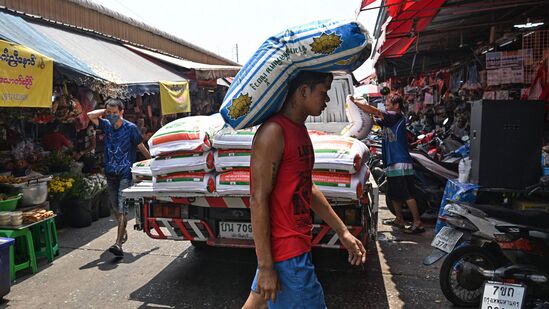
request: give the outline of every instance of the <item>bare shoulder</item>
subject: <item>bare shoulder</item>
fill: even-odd
[[[274,147],[278,146],[283,145],[284,139],[283,134],[283,130],[280,125],[274,122],[268,122],[261,125],[256,133],[254,137],[253,144],[253,149],[264,148],[264,147],[268,149]]]

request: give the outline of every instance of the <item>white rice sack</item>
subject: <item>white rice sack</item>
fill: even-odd
[[[219,149],[251,149],[254,136],[256,132],[258,127],[254,127],[246,129],[236,130],[229,127],[225,127],[216,133],[213,140],[213,144],[214,148]]]
[[[363,142],[351,137],[344,137],[337,135],[313,135],[311,138],[315,154],[315,159],[314,170],[323,170],[333,172],[338,172],[354,174],[360,170],[369,153],[367,146]]]
[[[208,151],[211,147],[211,137],[224,126],[224,122],[219,113],[208,116],[191,116],[178,119],[167,124],[157,131],[148,141],[150,154],[153,156],[179,151],[197,152],[198,153]]]
[[[211,173],[197,172],[177,172],[165,175],[161,175],[153,177],[153,188],[156,190],[170,190],[175,192],[190,193],[213,193],[215,190],[215,175]]]
[[[181,152],[172,153],[169,155],[158,156],[151,160],[150,167],[153,176],[177,172],[208,172],[214,170],[214,159],[213,150],[201,153]]]
[[[353,137],[361,140],[367,137],[374,123],[373,119],[371,115],[358,108],[356,104],[347,97],[345,107],[345,111],[350,124],[343,129],[340,135],[347,137]]]
[[[216,177],[216,190],[218,194],[223,195],[250,195],[250,170],[236,170],[218,174]]]
[[[369,169],[365,164],[357,174],[335,173],[320,171],[313,171],[312,180],[327,198],[347,198],[355,200],[361,199],[364,195],[364,187],[369,177]]]
[[[150,168],[150,164],[151,160],[149,159],[150,160],[145,160],[137,162],[135,162],[132,166],[131,170],[133,178],[135,182],[138,182],[146,180],[152,180],[152,172]]]
[[[236,169],[250,169],[251,150],[245,149],[216,149],[214,158],[215,164],[215,168],[217,172],[223,172]]]
[[[324,20],[292,28],[271,37],[263,43],[251,58],[241,69],[228,90],[220,109],[220,113],[228,124],[235,129],[247,128],[262,123],[281,108],[287,94],[288,82],[302,70],[322,72],[345,72],[350,73],[360,66],[369,57],[371,50],[371,39],[363,26],[354,20]]]

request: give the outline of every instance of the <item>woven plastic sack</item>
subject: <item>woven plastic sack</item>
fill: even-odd
[[[341,135],[347,137],[353,137],[361,140],[367,137],[373,126],[374,122],[371,115],[363,111],[353,102],[347,96],[345,107],[345,112],[350,123],[349,125],[342,130]]]
[[[216,133],[214,137],[213,144],[214,148],[219,149],[251,149],[253,141],[254,136],[257,130],[257,127],[239,130],[235,130],[229,127],[226,127]]]
[[[224,121],[220,115],[217,113],[209,116],[191,116],[178,119],[167,124],[157,131],[148,141],[150,153],[153,156],[180,151],[196,152],[197,153],[208,151],[211,147],[211,137],[224,126]]]
[[[357,174],[337,173],[318,171],[313,171],[312,180],[327,198],[346,198],[354,200],[360,200],[364,195],[364,187],[369,177],[369,169],[365,164]]]
[[[197,172],[178,172],[165,175],[155,176],[153,182],[153,189],[161,191],[169,191],[185,193],[213,193],[215,190],[215,175],[211,173]]]
[[[216,177],[216,190],[218,194],[223,195],[250,195],[250,170],[236,170],[218,174]]]
[[[152,172],[150,168],[151,159],[148,160],[145,160],[137,162],[135,162],[132,166],[131,170],[134,181],[138,182],[141,181],[148,180],[152,180]]]
[[[216,149],[214,158],[215,164],[215,168],[217,172],[223,172],[236,169],[246,169],[250,168],[251,150],[245,149]]]
[[[354,20],[326,20],[311,23],[289,29],[270,38],[264,42],[251,58],[241,69],[233,81],[225,97],[220,109],[220,113],[228,124],[235,129],[247,128],[262,123],[281,108],[287,94],[288,82],[302,70],[322,72],[343,72],[350,73],[361,65],[369,57],[371,50],[371,41],[365,28]]]
[[[150,162],[150,167],[153,176],[177,172],[208,172],[214,170],[214,156],[212,151],[208,151],[203,153],[181,152],[172,153],[169,155],[165,155],[156,157]]]
[[[333,172],[348,173],[353,174],[360,170],[364,162],[370,153],[366,145],[357,139],[350,137],[344,137],[337,135],[312,135],[311,138],[315,154],[315,159],[314,170],[323,170]]]

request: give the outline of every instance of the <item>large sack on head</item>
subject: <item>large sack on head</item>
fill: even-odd
[[[214,162],[215,160],[215,168],[217,172],[223,172],[231,170],[240,169],[250,169],[251,154],[251,150],[245,149],[217,149],[215,152]]]
[[[350,137],[344,137],[337,135],[313,135],[311,138],[315,154],[315,159],[314,170],[324,170],[334,172],[340,172],[353,174],[360,170],[364,162],[370,153],[366,145],[357,139]]]
[[[183,152],[177,152],[156,157],[150,162],[150,167],[153,176],[177,172],[208,172],[214,170],[214,157],[213,150],[201,153]]]
[[[132,175],[135,181],[152,180],[152,172],[150,167],[151,159],[147,160],[136,162],[133,164],[131,169]]]
[[[254,127],[246,129],[236,130],[229,127],[225,127],[217,132],[214,136],[213,143],[214,148],[219,149],[251,149],[252,147],[253,139],[258,127]]]
[[[215,175],[211,173],[197,172],[177,172],[164,175],[155,176],[153,179],[153,189],[161,191],[169,191],[187,193],[213,193],[215,190]]]
[[[225,97],[220,109],[220,113],[228,124],[235,129],[240,129],[249,127],[262,123],[281,108],[288,90],[288,82],[302,70],[306,71],[327,72],[351,72],[360,66],[369,57],[371,50],[371,41],[365,28],[356,21],[346,20],[328,20],[315,22],[292,28],[270,38],[261,45],[259,49],[241,69],[233,81]]]
[[[222,128],[225,124],[219,113],[208,116],[191,116],[178,119],[167,124],[157,131],[148,141],[150,152],[152,156],[180,151],[194,152],[198,153],[206,151],[211,148],[211,138],[216,132]]]
[[[358,108],[356,104],[347,97],[345,107],[345,111],[350,124],[348,125],[342,130],[341,135],[347,137],[353,137],[361,140],[367,137],[372,128],[374,124],[373,119],[371,115]]]
[[[218,174],[216,177],[216,190],[218,194],[223,195],[250,195],[250,170],[236,170]]]
[[[357,174],[338,173],[319,171],[313,171],[312,178],[315,184],[323,193],[328,198],[348,198],[354,200],[359,200],[364,197],[365,193],[364,191],[365,185],[369,177],[369,169],[365,164]]]

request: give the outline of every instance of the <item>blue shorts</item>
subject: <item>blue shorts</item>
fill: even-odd
[[[121,193],[125,189],[132,186],[132,180],[118,176],[113,176],[107,175],[107,188],[112,209],[117,213],[127,215],[129,211],[127,204]]]
[[[323,290],[317,278],[311,256],[311,252],[280,262],[275,263],[275,268],[277,272],[281,290],[277,295],[276,302],[268,301],[268,308],[289,308],[326,309]],[[256,292],[257,288],[258,271],[257,269],[251,288],[252,291]]]

